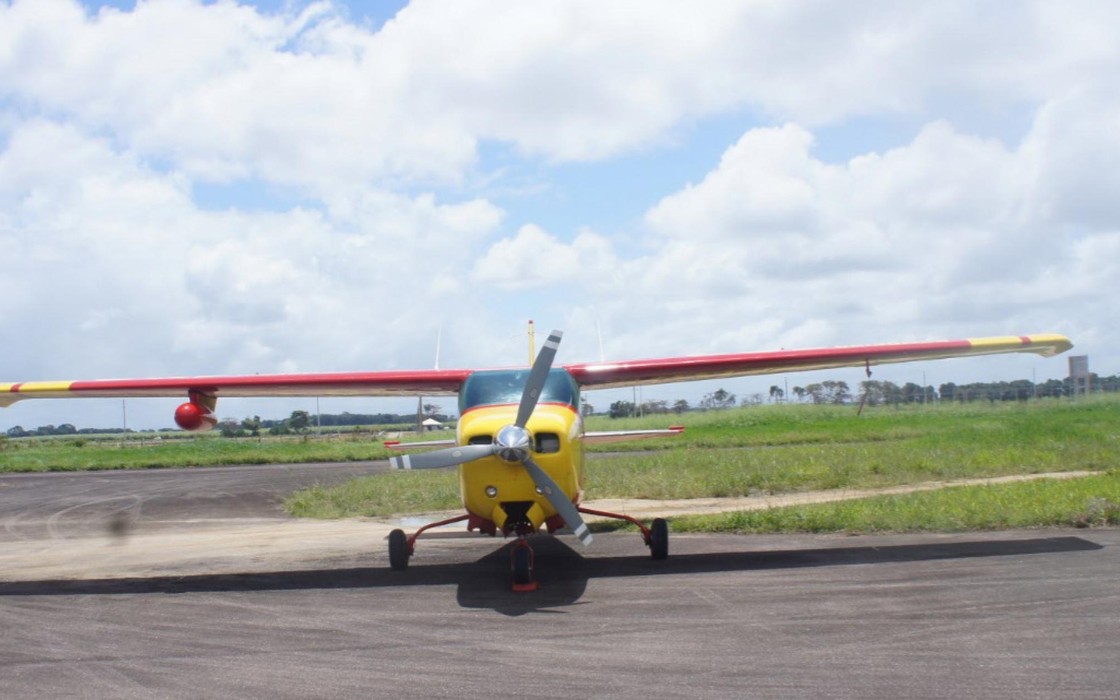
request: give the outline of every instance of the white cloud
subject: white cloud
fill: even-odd
[[[619,264],[609,240],[589,230],[582,231],[568,244],[564,244],[537,225],[524,225],[515,237],[498,241],[476,262],[473,277],[476,281],[507,290],[526,289],[561,284],[574,284],[582,280],[592,285],[599,286],[608,281]]]
[[[1077,330],[1079,317],[1101,319],[1112,316],[1110,297],[1120,276],[1120,258],[1109,254],[1120,228],[1112,170],[1091,167],[1117,157],[1120,105],[1104,101],[1060,99],[1042,108],[1030,133],[1018,148],[960,133],[944,122],[931,122],[913,141],[881,154],[868,154],[841,165],[828,165],[812,158],[810,133],[797,126],[751,130],[725,153],[718,166],[701,181],[663,199],[647,213],[647,223],[662,243],[657,251],[643,260],[630,281],[647,298],[694,308],[715,328],[718,316],[767,323],[773,336],[767,345],[822,344],[870,341],[887,337],[935,337],[947,334],[1033,332],[1044,329]],[[689,337],[696,321],[669,314],[673,328],[666,337]],[[704,300],[720,300],[718,311],[703,312]],[[817,328],[817,338],[805,338],[805,327]]]
[[[2,285],[8,299],[0,326],[11,364],[27,377],[50,377],[65,367],[65,374],[90,376],[359,367],[390,359],[374,340],[381,308],[436,308],[449,298],[448,281],[471,260],[468,243],[494,230],[502,212],[484,200],[442,205],[431,194],[413,197],[369,191],[348,217],[329,218],[314,210],[251,213],[202,211],[191,202],[189,189],[177,177],[155,173],[103,140],[86,137],[69,127],[35,121],[13,132],[0,160],[0,243],[13,261]],[[406,342],[420,329],[416,327],[395,341]],[[429,277],[443,280],[433,290],[425,283]],[[29,343],[25,329],[37,329]]]
[[[962,101],[989,105],[1038,102],[1088,75],[1108,76],[1117,52],[1105,29],[1118,10],[1109,4],[1075,3],[1058,13],[1047,3],[996,10],[961,2],[916,7],[886,2],[841,7],[817,3],[708,3],[686,8],[676,3],[644,3],[641,11],[598,2],[498,4],[484,0],[443,3],[419,0],[377,31],[352,23],[328,4],[315,4],[300,14],[265,15],[245,5],[177,0],[142,3],[131,13],[105,9],[91,16],[69,0],[23,0],[0,8],[0,90],[23,105],[71,116],[90,129],[104,130],[144,155],[166,160],[195,177],[216,181],[251,177],[323,191],[378,180],[458,182],[475,166],[478,141],[492,138],[553,160],[595,160],[665,142],[681,124],[744,106],[809,126],[865,114],[922,111],[930,102]]]
[[[130,11],[88,11],[70,0],[0,1],[0,243],[10,263],[1,279],[0,338],[12,379],[428,365],[436,327],[443,327],[445,364],[501,364],[522,359],[521,339],[505,344],[506,328],[530,316],[570,329],[566,360],[599,357],[592,316],[602,321],[606,356],[712,352],[995,332],[1068,331],[1085,351],[1115,359],[1120,336],[1110,328],[1120,232],[1120,105],[1113,95],[1120,54],[1112,35],[1120,10],[1110,2],[991,4],[816,3],[644,3],[640,11],[600,2],[414,2],[377,31],[330,2],[273,15],[232,1],[151,0]],[[573,198],[562,225],[533,203],[569,197],[556,164],[580,160],[590,177],[646,178],[634,154],[687,155],[714,119],[731,115],[744,127],[708,173],[621,208],[647,214],[628,224]],[[842,162],[826,161],[816,149],[856,119],[913,126],[905,137]],[[510,156],[492,172],[480,172],[479,145],[493,140]],[[235,200],[243,185],[286,192],[269,206]],[[199,192],[224,183],[235,206],[214,206]],[[514,195],[504,168],[541,186]]]

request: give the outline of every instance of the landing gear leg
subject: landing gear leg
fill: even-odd
[[[426,530],[470,519],[468,514],[433,523],[431,523],[422,527],[411,536],[407,536],[401,529],[392,530],[388,538],[390,566],[393,571],[405,571],[408,567],[409,559],[414,552],[416,539]]]
[[[668,543],[669,533],[667,521],[661,518],[654,519],[650,527],[646,527],[642,522],[631,516],[579,507],[579,512],[590,515],[610,518],[627,521],[635,525],[641,530],[644,541],[650,549],[652,560],[665,560],[668,556]]]

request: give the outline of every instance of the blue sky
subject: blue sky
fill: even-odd
[[[1118,49],[1112,33],[1120,13],[1110,2],[983,4],[964,2],[643,4],[641,13],[601,2],[413,3],[0,0],[0,242],[12,263],[1,283],[2,381],[416,367],[429,365],[440,333],[443,366],[493,366],[522,362],[525,322],[565,330],[563,361],[628,358],[1044,332],[1067,333],[1100,374],[1120,373],[1113,306],[1120,254]],[[932,383],[1065,376],[1066,361],[1015,357],[882,368],[876,378]],[[120,402],[25,402],[0,412],[0,425],[118,424]],[[129,402],[133,427],[169,426],[175,401]],[[287,414],[292,402],[228,401],[218,407],[222,417]],[[741,396],[821,378],[794,375],[723,383]],[[713,385],[646,388],[645,397],[698,400]],[[323,404],[323,410],[395,409],[392,401]],[[625,392],[591,397],[603,407]],[[855,386],[861,374],[831,373]]]

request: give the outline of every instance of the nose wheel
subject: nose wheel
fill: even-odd
[[[537,590],[539,586],[537,581],[533,579],[534,557],[533,550],[524,537],[520,537],[511,550],[511,569],[513,577],[513,592],[528,592]]]

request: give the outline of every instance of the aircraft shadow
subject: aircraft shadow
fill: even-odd
[[[397,572],[381,567],[279,571],[273,572],[69,580],[64,579],[0,582],[0,596],[167,594],[325,589],[365,589],[457,585],[457,600],[462,607],[490,609],[510,617],[533,613],[560,613],[564,607],[580,604],[589,580],[596,578],[761,571],[867,564],[880,564],[953,559],[1096,551],[1103,546],[1074,536],[1025,539],[758,551],[743,551],[671,555],[667,561],[652,561],[647,555],[584,557],[557,538],[542,536],[533,539],[539,591],[518,594],[510,591],[509,543],[472,563],[415,564],[406,572]]]

